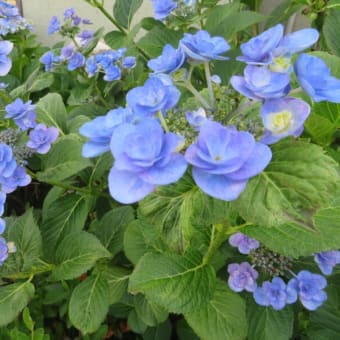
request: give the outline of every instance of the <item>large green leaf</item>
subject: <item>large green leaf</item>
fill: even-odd
[[[215,288],[215,273],[213,268],[209,265],[201,263],[201,257],[196,254],[187,254],[183,256],[172,254],[163,254],[147,253],[140,260],[130,278],[129,287],[129,291],[133,293],[143,293],[150,301],[160,305],[171,312],[178,313],[182,313],[189,312],[202,307],[210,300]]]
[[[249,181],[245,190],[234,204],[239,213],[246,221],[269,227],[276,227],[281,224],[294,223],[303,228],[313,230],[311,216],[320,208],[325,206],[331,202],[339,186],[338,166],[333,159],[326,155],[321,147],[304,141],[296,141],[288,139],[276,144],[272,147],[273,157],[268,167],[259,175]]]
[[[92,333],[98,329],[100,325],[104,320],[109,308],[109,287],[105,278],[101,274],[97,275],[92,275],[78,285],[73,291],[70,299],[69,308],[69,316],[72,323],[77,329],[81,330],[83,334]]]
[[[110,257],[110,254],[99,241],[95,236],[83,231],[68,234],[61,242],[56,251],[56,266],[52,273],[51,278],[53,280],[66,280],[75,278],[90,269],[95,263],[100,258]]]
[[[131,22],[134,15],[138,9],[139,9],[143,2],[143,0],[116,0],[114,5],[113,12],[114,16],[118,23],[122,25],[125,28],[130,29]]]
[[[55,249],[61,239],[71,233],[79,231],[83,229],[86,220],[90,209],[89,202],[89,197],[74,193],[72,194],[66,195],[59,198],[53,202],[45,209],[43,209],[43,219],[41,228],[44,242],[44,247],[47,257],[52,257]]]
[[[291,307],[287,307],[280,311],[276,311],[270,307],[263,307],[252,303],[247,309],[247,315],[249,324],[248,329],[248,338],[246,339],[253,340],[273,340],[271,339],[280,340],[290,340],[293,332],[294,315]]]
[[[249,11],[239,11],[240,4],[236,2],[237,3],[233,3],[214,7],[209,13],[207,17],[206,29],[210,34],[222,36],[228,40],[232,38],[233,34],[243,30],[248,27],[254,24],[259,23],[267,18],[263,15],[255,12]]]
[[[106,213],[101,220],[97,222],[96,227],[96,234],[98,238],[106,248],[110,251],[113,256],[115,255],[123,249],[123,240],[124,234],[126,227],[134,218],[134,211],[132,207],[128,206],[116,208]]]
[[[18,315],[27,305],[29,301],[33,298],[34,292],[34,286],[29,282],[23,282],[19,283],[16,283],[5,286],[0,287],[0,326],[4,326],[15,320]]]
[[[158,227],[165,242],[170,248],[180,253],[187,248],[194,233],[193,224],[202,224],[206,225],[223,222],[228,219],[229,211],[229,207],[228,203],[209,197],[200,191],[194,183],[191,177],[187,174],[179,181],[172,185],[160,187],[153,193],[140,202],[140,214],[152,224]]]
[[[83,169],[92,165],[92,163],[89,159],[82,157],[82,146],[83,144],[80,138],[75,134],[72,134],[60,137],[56,143],[52,147],[48,154],[42,156],[42,162],[43,170],[36,174],[39,181],[51,183],[59,182],[69,177],[77,174]]]
[[[295,142],[288,140],[273,146],[273,160],[264,172],[249,182],[245,191],[235,203],[236,208],[244,219],[255,224],[244,228],[244,232],[260,241],[271,249],[290,256],[297,257],[303,255],[308,255],[314,252],[340,247],[340,236],[338,232],[339,204],[329,206],[329,202],[334,196],[338,188],[339,178],[337,170],[337,165],[330,157],[326,156],[321,148],[303,141]]]
[[[242,298],[237,294],[231,291],[227,286],[226,282],[218,280],[215,292],[212,298],[207,305],[185,314],[185,318],[190,326],[202,340],[208,340],[212,339],[217,340],[222,340],[226,339],[231,340],[241,340],[245,338],[247,333],[247,324],[245,310],[245,304]]]
[[[54,126],[58,128],[64,133],[66,129],[66,124],[67,114],[66,109],[61,96],[56,93],[50,93],[40,99],[36,106],[37,118],[38,121],[44,123],[48,126]]]
[[[17,271],[25,271],[31,268],[36,262],[42,254],[42,240],[40,232],[38,227],[35,221],[33,216],[32,209],[28,209],[25,214],[19,217],[12,217],[8,219],[7,224],[7,229],[8,231],[6,237],[9,241],[14,242],[16,248],[16,252],[10,257],[14,257],[16,263]]]
[[[340,56],[340,43],[339,39],[340,29],[340,11],[337,9],[333,9],[328,11],[327,15],[325,16],[325,20],[322,28],[324,37],[327,45],[331,52],[338,56]]]

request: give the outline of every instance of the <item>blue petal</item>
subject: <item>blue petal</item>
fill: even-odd
[[[248,180],[240,181],[236,181],[228,179],[227,176],[219,175],[209,174],[202,170],[197,168],[193,168],[192,173],[193,173],[193,177],[196,183],[204,192],[213,197],[223,200],[227,201],[231,201],[237,199],[246,186]]]
[[[155,186],[151,184],[145,182],[140,178],[138,174],[132,172],[116,170],[114,166],[110,172],[108,177],[109,189],[111,196],[116,200],[122,203],[127,204],[134,203],[142,199],[154,190]]]
[[[185,172],[187,167],[187,163],[183,155],[179,154],[173,154],[167,165],[163,166],[164,167],[155,166],[147,170],[140,174],[140,177],[146,182],[157,185],[165,185],[176,182],[182,177]]]
[[[261,143],[256,143],[255,147],[252,152],[250,156],[240,169],[232,173],[227,175],[227,178],[233,180],[237,181],[246,180],[252,177],[257,175],[264,170],[269,163],[272,157],[272,153],[270,148],[266,145]]]
[[[248,85],[243,76],[232,76],[230,80],[230,82],[234,89],[243,95],[249,98],[254,99],[261,99],[251,90],[250,90]]]
[[[109,143],[105,144],[99,143],[97,143],[89,141],[83,145],[82,152],[82,156],[85,157],[89,158],[92,157],[96,157],[102,154],[110,149],[109,147]]]

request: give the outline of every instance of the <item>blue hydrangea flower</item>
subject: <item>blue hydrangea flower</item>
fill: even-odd
[[[263,32],[259,35],[249,40],[248,42],[241,44],[241,50],[243,55],[237,58],[237,60],[256,65],[270,65],[270,70],[277,72],[288,72],[291,68],[290,59],[293,54],[300,52],[314,44],[319,39],[319,34],[316,29],[308,28],[297,31],[283,36],[284,29],[283,25],[279,24]]]
[[[271,63],[273,58],[272,52],[277,46],[281,39],[283,35],[284,29],[283,25],[279,24],[263,32],[259,35],[251,39],[247,42],[240,45],[243,56],[237,57],[237,60],[245,62],[249,64],[265,65]]]
[[[121,70],[118,66],[114,65],[111,65],[104,70],[105,74],[103,78],[104,80],[109,82],[121,79]]]
[[[256,289],[257,285],[256,281],[258,277],[258,273],[255,269],[251,267],[249,263],[245,262],[239,264],[233,263],[235,264],[229,264],[227,269],[229,274],[228,283],[229,286],[233,291],[238,292],[245,290],[249,292],[253,292]]]
[[[323,252],[315,253],[314,258],[315,262],[317,263],[321,271],[324,275],[328,275],[332,274],[333,268],[335,265],[340,264],[340,251],[327,251]]]
[[[197,109],[199,110],[186,112],[186,118],[190,126],[194,128],[194,130],[199,131],[200,128],[204,123],[207,119],[206,113],[204,109],[202,108]]]
[[[99,69],[96,61],[94,56],[91,56],[86,60],[85,69],[87,73],[90,78],[94,76],[94,75],[98,73]]]
[[[121,107],[110,111],[104,116],[97,117],[93,120],[82,125],[82,126],[79,130],[80,134],[90,139],[83,145],[82,154],[85,157],[96,157],[110,149],[110,143],[113,132],[115,128],[121,124],[126,123],[132,123],[135,118],[133,112],[129,109],[123,108]]]
[[[19,11],[17,7],[16,6],[9,3],[3,2],[5,1],[0,1],[0,16],[7,17],[15,17],[19,16]]]
[[[336,103],[340,103],[340,80],[332,76],[330,70],[324,62],[324,61],[317,57],[306,54],[300,54],[295,63],[294,68],[299,84],[303,89],[315,102],[328,101]]]
[[[29,136],[29,140],[26,145],[30,148],[34,150],[38,153],[41,154],[45,154],[50,150],[51,146],[52,143],[56,141],[59,133],[59,130],[55,127],[51,127],[47,128],[45,124],[38,124],[34,129],[30,131]]]
[[[2,190],[6,193],[10,193],[14,191],[19,187],[23,187],[28,185],[31,181],[31,177],[27,174],[25,168],[21,166],[18,165],[11,176],[9,177],[3,178],[5,177],[0,177],[1,189]]]
[[[262,120],[265,128],[264,135],[261,139],[261,142],[268,144],[274,143],[288,136],[298,137],[303,131],[303,126],[310,113],[310,107],[305,101],[298,99],[285,97],[287,98],[272,99],[266,100],[262,106],[261,113]]]
[[[136,58],[132,56],[128,56],[122,59],[122,66],[126,69],[133,69],[136,65]]]
[[[226,52],[230,49],[230,47],[223,37],[211,37],[207,31],[201,30],[194,34],[185,33],[183,38],[180,41],[180,47],[188,57],[194,59],[194,60],[203,62],[213,60],[225,60],[229,58],[220,55]]]
[[[0,143],[0,178],[8,178],[13,175],[14,172],[17,166],[16,160],[15,160],[12,149],[6,144],[2,143]]]
[[[73,46],[71,45],[66,45],[68,46],[64,46],[61,50],[61,52],[60,56],[61,60],[69,60],[71,58],[75,51]]]
[[[152,70],[157,73],[172,73],[176,71],[181,68],[185,61],[186,56],[181,48],[175,49],[170,44],[166,44],[163,49],[162,54],[158,57],[150,60],[147,65]]]
[[[0,267],[5,262],[8,257],[8,248],[6,240],[2,237],[0,237]]]
[[[21,98],[17,98],[13,103],[7,105],[5,108],[7,114],[6,114],[5,118],[12,118],[19,128],[25,131],[36,126],[36,120],[35,105],[31,105],[31,101],[24,103]]]
[[[261,99],[278,98],[286,96],[290,90],[290,78],[288,74],[282,73],[273,72],[263,65],[263,67],[248,65],[244,71],[244,77],[240,76],[232,76],[230,80],[231,84],[235,90],[239,92],[243,95],[250,98],[255,99]]]
[[[8,55],[12,50],[13,48],[13,43],[12,43],[8,41],[0,41],[0,76],[4,76],[7,75],[10,70],[12,66],[12,62]]]
[[[0,235],[4,233],[6,229],[6,221],[2,218],[0,218]]]
[[[258,248],[261,244],[255,239],[251,238],[244,234],[239,232],[238,232],[229,237],[229,244],[234,247],[237,247],[240,253],[245,255],[250,254],[251,251]]]
[[[246,186],[249,179],[263,171],[270,161],[272,154],[270,148],[266,145],[256,142],[254,138],[250,133],[242,131],[240,132],[233,127],[225,127],[218,123],[207,120],[201,127],[197,141],[188,148],[185,154],[185,158],[193,167],[192,174],[197,185],[206,193],[211,196],[222,200],[229,201],[237,199]]]
[[[177,1],[169,0],[151,0],[154,11],[154,18],[158,20],[163,20],[168,16],[169,16],[172,11],[177,8]]]
[[[53,16],[50,21],[48,28],[48,35],[51,35],[57,32],[61,29],[61,24],[57,16]]]
[[[76,13],[75,8],[72,7],[67,9],[64,12],[64,20],[66,20],[74,17]]]
[[[137,114],[144,116],[152,116],[157,114],[160,110],[164,116],[166,111],[174,107],[177,103],[179,99],[180,95],[179,91],[175,86],[164,83],[161,78],[156,77],[152,77],[147,80],[143,86],[134,88],[127,93],[126,101],[128,106]]]
[[[291,279],[288,283],[288,289],[292,290],[297,292],[299,299],[304,307],[309,310],[313,311],[323,304],[323,302],[327,299],[327,295],[323,289],[327,286],[327,281],[322,275],[314,274],[308,271],[304,270],[304,271],[299,272],[296,278]]]
[[[183,175],[187,168],[187,164],[182,154],[177,152],[178,148],[185,144],[183,138],[173,133],[164,133],[162,128],[156,119],[146,119],[137,125],[129,124],[120,124],[114,131],[112,136],[110,148],[115,160],[114,165],[109,174],[109,188],[111,196],[119,202],[127,204],[137,202],[156,189],[156,185],[165,185],[176,182]]]
[[[40,59],[40,61],[45,67],[45,71],[47,72],[52,70],[53,68],[54,63],[58,62],[59,61],[59,57],[55,56],[53,52],[51,51],[47,51],[49,52],[44,53]]]
[[[257,287],[253,294],[256,303],[262,306],[272,306],[276,310],[280,310],[284,308],[286,304],[290,304],[296,302],[297,298],[297,292],[294,290],[288,289],[285,283],[282,279],[278,277],[274,277],[272,282],[267,281],[263,282],[262,287]]]
[[[80,41],[81,46],[84,47],[88,45],[90,43],[94,36],[94,33],[92,31],[84,30],[79,34],[78,33],[77,37]]]
[[[81,67],[85,64],[85,59],[84,55],[79,52],[76,52],[75,54],[74,52],[68,61],[68,65],[67,68],[70,72],[71,71],[75,70]]]

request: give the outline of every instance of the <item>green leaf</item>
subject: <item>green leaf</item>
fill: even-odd
[[[296,257],[324,250],[337,249],[340,245],[340,236],[337,232],[337,223],[335,218],[339,216],[339,205],[329,206],[329,202],[334,196],[338,187],[338,179],[337,164],[317,146],[303,141],[293,142],[287,140],[273,146],[273,160],[263,173],[249,181],[246,190],[234,204],[243,218],[256,225],[244,227],[242,231],[252,237],[256,238],[267,247],[288,256]]]
[[[326,5],[326,8],[333,8],[340,7],[340,0],[329,0]]]
[[[95,236],[83,231],[72,233],[64,238],[56,250],[56,266],[52,273],[51,278],[53,280],[66,280],[76,278],[91,268],[99,258],[110,257],[110,253],[106,250]]]
[[[44,248],[46,251],[47,257],[53,257],[54,251],[60,240],[71,233],[82,230],[87,219],[90,207],[89,204],[89,197],[80,195],[75,193],[66,195],[59,198],[53,202],[45,209],[43,209],[43,219],[41,228],[44,242]]]
[[[137,264],[141,257],[147,252],[153,250],[159,250],[164,249],[164,245],[160,239],[160,235],[158,231],[155,226],[149,224],[144,221],[140,220],[136,220],[129,224],[125,232],[123,244],[124,244],[124,252],[126,256],[133,264]]]
[[[158,57],[162,52],[163,48],[166,44],[170,44],[175,48],[178,44],[179,40],[183,37],[181,32],[172,30],[165,27],[165,26],[161,28],[157,26],[152,29],[148,32],[139,40],[137,44],[140,49],[148,55],[148,57],[153,58]]]
[[[287,307],[280,311],[276,311],[270,307],[263,307],[252,303],[247,309],[247,315],[249,324],[248,329],[248,338],[246,339],[253,340],[273,340],[271,339],[280,340],[286,340],[291,339],[293,331],[294,316],[293,311],[291,307]]]
[[[7,230],[8,232],[6,237],[9,241],[14,242],[16,248],[16,252],[11,256],[15,258],[16,265],[17,267],[17,271],[26,271],[30,269],[36,262],[42,254],[42,238],[38,227],[34,219],[32,209],[28,209],[25,214],[19,217],[12,217],[8,219],[7,224]]]
[[[124,268],[116,267],[106,267],[101,273],[105,278],[108,284],[109,290],[109,303],[112,304],[119,302],[123,296],[127,291],[128,286],[128,282],[130,275],[130,271]]]
[[[131,22],[134,15],[138,9],[139,9],[143,2],[143,0],[116,0],[114,4],[113,10],[113,14],[118,23],[127,29],[130,29]]]
[[[338,166],[333,159],[326,155],[321,147],[301,140],[297,141],[287,139],[272,146],[273,156],[272,160],[264,172],[249,181],[245,190],[238,199],[233,203],[240,214],[246,221],[269,227],[276,227],[281,224],[287,223],[294,223],[303,228],[313,230],[311,215],[320,208],[330,203],[337,191],[339,184]]]
[[[28,330],[32,332],[34,329],[34,321],[33,321],[28,307],[27,307],[25,308],[24,308],[22,316],[23,318],[24,323]]]
[[[156,327],[150,328],[152,327],[147,328],[147,329],[143,335],[143,340],[170,340],[171,338],[171,334],[172,328],[169,320],[167,320],[167,321],[161,324],[160,324]],[[194,340],[192,339],[191,339],[189,340]]]
[[[38,180],[49,183],[57,183],[69,177],[77,174],[83,169],[92,165],[92,163],[89,159],[82,157],[82,146],[83,144],[80,138],[75,134],[72,134],[60,137],[52,147],[48,154],[41,156],[42,162],[43,170],[37,173]]]
[[[130,327],[133,331],[133,332],[141,334],[145,332],[147,328],[147,326],[138,316],[135,310],[133,308],[133,310],[129,312],[128,318],[127,322]]]
[[[222,5],[216,7],[210,11],[207,17],[206,29],[211,35],[215,35],[222,36],[227,40],[231,39],[234,34],[245,29],[250,26],[257,23],[264,21],[266,18],[266,16],[255,12],[249,11],[238,11],[239,3],[234,3],[230,4]]]
[[[205,265],[201,263],[201,257],[196,254],[187,254],[183,256],[172,254],[163,254],[147,253],[140,260],[130,278],[129,285],[129,291],[133,293],[143,293],[150,301],[158,304],[171,312],[178,313],[183,313],[198,309],[205,305],[211,297],[215,288],[215,273],[213,268],[209,265]]]
[[[44,123],[48,126],[54,126],[58,128],[63,132],[66,132],[66,125],[67,113],[62,98],[59,94],[55,93],[50,93],[45,96],[41,98],[38,102],[36,106],[37,118],[38,122]]]
[[[213,339],[220,340],[224,339],[233,340],[242,340],[246,337],[247,331],[247,324],[245,310],[245,304],[242,298],[237,294],[233,292],[227,287],[227,283],[218,279],[215,292],[212,298],[207,305],[196,309],[189,313],[185,313],[185,318],[190,326],[202,340],[208,340]]]
[[[150,302],[141,294],[136,294],[133,299],[136,312],[139,318],[147,325],[153,327],[165,321],[168,317],[168,312],[163,308],[154,303]]]
[[[98,238],[105,247],[111,252],[112,256],[115,256],[119,252],[123,250],[123,240],[124,234],[126,227],[130,222],[134,220],[134,212],[133,208],[129,206],[126,206],[113,209],[105,214],[101,220],[97,222],[96,227],[96,234]]]
[[[16,319],[19,314],[27,305],[29,301],[33,298],[34,294],[34,286],[29,282],[23,282],[19,283],[16,283],[5,286],[0,286],[0,327],[8,324]]]
[[[42,73],[41,75],[40,73],[31,85],[27,90],[27,92],[31,92],[32,93],[41,91],[49,87],[53,84],[54,80],[54,77],[52,73]]]
[[[109,291],[109,287],[105,278],[101,275],[92,275],[75,287],[71,296],[69,306],[69,317],[73,325],[84,334],[93,333],[99,328],[109,310],[109,302],[108,298]]]
[[[327,15],[325,16],[325,20],[322,28],[324,37],[327,45],[331,52],[338,56],[340,56],[340,44],[339,40],[340,28],[340,11],[337,9],[333,9],[328,11]]]

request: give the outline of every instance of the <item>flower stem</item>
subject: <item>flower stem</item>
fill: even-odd
[[[205,75],[207,83],[210,99],[211,106],[214,112],[215,108],[215,99],[212,85],[210,68],[209,64],[210,63],[206,61],[204,64]]]
[[[191,92],[197,100],[201,103],[204,108],[211,111],[212,109],[210,105],[190,82],[186,81],[187,82],[177,82],[176,85],[181,86],[185,88]]]
[[[158,111],[157,115],[160,121],[162,126],[165,131],[165,132],[169,132],[170,131],[166,122],[163,116],[161,111]]]

